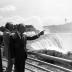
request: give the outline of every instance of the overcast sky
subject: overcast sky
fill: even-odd
[[[56,19],[60,19],[64,20],[64,18],[66,18],[72,20],[72,0],[0,0],[0,14],[1,18],[3,15],[5,17],[17,15],[17,16],[21,16],[25,18],[27,18],[33,16],[39,16],[41,18],[48,18],[53,19],[51,18]]]

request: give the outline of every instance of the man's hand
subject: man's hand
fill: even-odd
[[[40,35],[43,35],[44,33],[44,31],[42,31],[41,30]]]

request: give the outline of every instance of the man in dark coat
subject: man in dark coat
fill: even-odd
[[[8,64],[6,70],[6,72],[11,72],[12,70],[13,63],[11,53],[11,49],[14,49],[10,46],[12,41],[11,40],[11,34],[7,32],[5,32],[3,36],[4,41],[4,45],[5,55],[8,60]]]
[[[13,63],[13,59],[11,55],[13,54],[11,54],[13,50],[11,49],[14,49],[10,46],[12,42],[11,39],[11,34],[13,30],[13,24],[12,24],[8,22],[7,22],[5,26],[5,28],[8,30],[4,31],[3,40],[4,38],[4,45],[5,49],[4,47],[5,51],[5,55],[7,56],[8,61],[8,65],[6,69],[6,72],[11,72],[12,70]],[[11,50],[12,50],[12,51],[11,52]]]
[[[13,30],[13,24],[12,24],[9,22],[7,22],[5,26],[6,27],[0,27],[0,31],[4,32],[3,33],[2,37],[3,35],[4,48],[4,55],[6,58],[7,60],[8,58],[8,65],[6,69],[6,72],[11,72],[13,64],[13,61],[12,61],[10,49],[13,49],[9,47],[11,47],[10,44],[10,37],[11,33]],[[0,65],[1,65],[1,64],[0,63]]]
[[[25,66],[25,62],[27,58],[26,46],[27,40],[34,40],[40,37],[40,35],[43,35],[44,33],[44,31],[43,31],[36,35],[31,37],[28,37],[24,34],[23,34],[25,30],[25,27],[21,24],[19,24],[18,29],[19,30],[15,33],[14,37],[15,51],[15,72],[24,72]]]

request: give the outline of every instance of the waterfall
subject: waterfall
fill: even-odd
[[[64,53],[64,54],[68,52],[63,48],[63,44],[62,40],[58,34],[46,34],[48,35],[44,35],[40,37],[40,38],[35,40],[28,44],[32,47],[32,50],[38,50],[42,49],[47,50],[53,50]]]

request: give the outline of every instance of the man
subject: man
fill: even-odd
[[[31,37],[28,37],[24,34],[23,34],[25,31],[25,27],[21,24],[19,24],[17,28],[19,30],[15,33],[14,38],[14,42],[15,46],[14,44],[15,48],[15,72],[24,72],[25,66],[25,62],[27,58],[26,46],[27,40],[34,40],[40,37],[40,35],[43,35],[45,33],[43,31],[36,35]]]
[[[4,48],[4,56],[7,60],[8,58],[8,65],[6,69],[6,72],[11,72],[13,63],[11,56],[10,49],[10,36],[13,29],[13,24],[12,24],[9,22],[7,22],[4,28],[3,25],[1,28],[0,26],[0,31],[4,32],[3,33],[2,37],[3,35]]]
[[[4,45],[5,49],[4,47],[5,53],[5,55],[8,60],[8,65],[6,69],[6,72],[11,72],[12,71],[13,61],[11,54],[11,52],[10,48],[11,50],[10,41],[11,38],[10,37],[13,30],[13,24],[12,24],[8,22],[7,22],[5,26],[6,30],[7,31],[4,31],[3,39],[4,41]]]
[[[8,59],[8,65],[6,69],[6,72],[11,72],[12,70],[13,62],[11,57],[11,53],[10,48],[11,50],[10,41],[10,33],[8,32],[4,32],[3,38],[4,40],[4,47],[6,59]]]

